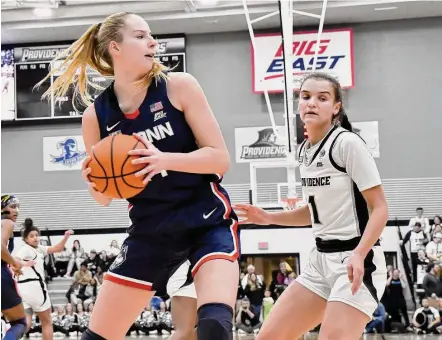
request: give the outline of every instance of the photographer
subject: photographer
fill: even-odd
[[[258,331],[261,326],[259,319],[259,315],[255,315],[250,309],[250,302],[248,298],[244,297],[241,302],[241,306],[238,311],[235,321],[235,326],[239,333],[242,331],[248,334],[252,334]]]
[[[439,311],[435,308],[429,306],[429,301],[426,297],[422,301],[422,307],[417,309],[414,314],[413,319],[413,325],[415,328],[417,334],[440,334],[436,327],[440,325],[440,318]]]

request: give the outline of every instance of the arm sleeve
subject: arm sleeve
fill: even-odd
[[[357,185],[360,192],[382,184],[376,164],[365,143],[356,133],[346,132],[337,137],[336,144],[333,150],[333,158],[338,165],[344,168],[347,173]]]

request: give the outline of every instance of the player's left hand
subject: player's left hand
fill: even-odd
[[[149,141],[147,139],[136,134],[132,134],[135,138],[145,145],[146,149],[137,149],[129,151],[128,155],[135,156],[140,156],[139,158],[132,160],[132,164],[146,164],[146,167],[134,174],[137,177],[142,176],[146,176],[142,183],[145,185],[152,179],[152,177],[159,173],[164,173],[166,169],[166,161],[164,155],[164,153],[159,150]]]
[[[347,272],[350,283],[352,283],[351,290],[353,295],[355,295],[359,289],[363,281],[364,271],[364,258],[360,255],[354,252],[350,257],[347,263]]]

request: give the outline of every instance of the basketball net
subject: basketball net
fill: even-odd
[[[297,205],[300,200],[299,198],[295,197],[290,198],[286,197],[288,198],[281,198],[280,201],[282,202],[284,210],[288,211],[293,210],[297,208]]]

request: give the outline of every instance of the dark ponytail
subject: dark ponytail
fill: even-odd
[[[333,87],[334,91],[335,103],[339,102],[341,105],[339,112],[333,118],[333,123],[342,127],[350,131],[353,131],[352,126],[350,122],[343,106],[343,99],[342,88],[338,80],[330,75],[326,73],[322,72],[313,72],[305,77],[302,81],[301,86],[302,89],[303,84],[309,79],[314,79],[325,80],[331,83]]]
[[[352,125],[351,124],[343,108],[341,107],[336,119],[336,123],[337,123],[343,128],[349,131],[353,131]]]
[[[38,234],[41,234],[40,233],[39,229],[35,226],[34,227],[33,220],[30,218],[26,218],[23,224],[23,228],[21,231],[22,237],[25,242],[26,240],[26,239],[32,231],[37,231]]]

